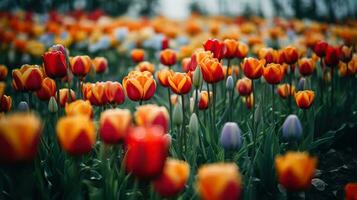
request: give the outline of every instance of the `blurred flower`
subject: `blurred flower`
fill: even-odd
[[[188,72],[190,71],[189,65],[191,61],[191,58],[187,57],[185,58],[183,58],[181,62],[181,64],[183,71],[187,73]]]
[[[336,48],[332,46],[329,45],[326,50],[326,55],[324,59],[324,64],[325,62],[326,66],[331,67],[337,67],[337,66],[339,62],[339,52],[338,48]]]
[[[279,183],[284,186],[287,190],[292,191],[301,191],[307,189],[311,184],[311,180],[314,175],[317,162],[317,159],[309,156],[307,152],[288,152],[284,155],[280,155],[275,158],[275,165],[278,177]]]
[[[227,90],[231,91],[234,87],[234,82],[232,76],[228,76],[226,83],[226,86]]]
[[[343,45],[339,48],[338,53],[339,51],[339,60],[340,60],[345,63],[347,63],[351,61],[352,59],[353,54],[352,51],[352,47],[349,47],[345,45]]]
[[[345,200],[356,200],[357,198],[357,183],[347,183],[344,188],[345,194]]]
[[[236,89],[241,96],[247,96],[251,94],[252,92],[252,80],[248,78],[244,77],[240,79],[239,79],[236,84]]]
[[[36,91],[40,89],[43,78],[43,74],[39,67],[36,65],[29,65],[25,64],[19,69],[17,69],[13,70],[12,75],[13,78],[12,83],[13,88],[18,91]]]
[[[280,64],[270,63],[264,68],[264,72],[263,75],[265,80],[270,84],[277,84],[281,82],[284,77],[284,70],[282,66]]]
[[[283,49],[284,59],[285,63],[286,63],[290,65],[291,65],[297,62],[297,61],[299,57],[298,51],[297,51],[296,47],[290,46],[288,46]]]
[[[6,85],[5,82],[1,82],[0,80],[0,95],[1,97],[4,93]]]
[[[56,126],[57,137],[60,144],[63,150],[64,150],[70,154],[75,156],[79,156],[90,152],[92,149],[96,140],[96,135],[94,123],[91,119],[86,116],[80,115],[75,115],[73,116],[66,116],[59,119]]]
[[[100,136],[103,141],[107,144],[115,144],[122,140],[124,140],[127,134],[132,122],[131,121],[131,115],[130,110],[126,109],[109,109],[101,113],[100,120]]]
[[[254,98],[253,93],[249,94],[251,95],[245,96],[244,101],[245,99],[245,103],[248,109],[251,109],[253,106],[254,102]]]
[[[92,61],[92,63],[97,74],[100,74],[105,72],[108,67],[108,62],[106,58],[104,57],[95,57]]]
[[[36,91],[36,94],[39,99],[44,101],[48,101],[50,98],[51,97],[56,95],[56,85],[55,81],[50,78],[47,77],[42,80],[41,87],[40,89]]]
[[[176,61],[176,52],[170,49],[165,49],[160,52],[160,63],[166,66],[170,67],[174,65],[175,65]]]
[[[290,114],[285,120],[282,127],[282,135],[285,141],[293,141],[298,140],[301,138],[302,134],[302,127],[301,123],[299,119],[296,115],[292,114]]]
[[[6,112],[10,111],[10,110],[12,106],[12,100],[11,96],[8,96],[4,94],[5,95],[0,96],[0,112]]]
[[[314,53],[321,58],[324,57],[325,57],[326,53],[326,50],[328,46],[328,45],[329,44],[324,41],[320,41],[316,43],[313,49]]]
[[[215,83],[220,81],[224,79],[225,75],[223,68],[220,62],[216,59],[211,58],[207,57],[208,58],[202,59],[202,63],[201,61],[199,61],[199,65],[201,68],[201,72],[204,80],[208,83]]]
[[[35,156],[37,152],[37,147],[40,137],[42,130],[41,121],[37,116],[32,113],[15,113],[0,117],[0,139],[1,143],[0,148],[0,162],[8,162],[12,163],[15,162],[28,161],[32,160]]]
[[[0,64],[0,81],[2,81],[6,80],[6,79],[8,72],[8,68],[4,65]]]
[[[298,61],[299,67],[299,71],[302,76],[307,76],[312,75],[315,69],[315,63],[311,58],[307,58],[305,57],[306,58],[302,58]]]
[[[272,63],[276,63],[278,59],[278,52],[271,48],[261,48],[258,53],[259,60],[260,59],[265,59],[265,60],[267,64]]]
[[[104,82],[104,91],[103,98],[107,100],[102,102],[102,103],[106,103],[104,102],[108,101],[108,103],[119,105],[123,103],[125,99],[125,96],[124,91],[122,86],[119,82],[108,81]]]
[[[202,74],[200,68],[201,67],[197,67],[194,72],[192,80],[193,84],[196,89],[200,88],[200,87],[202,84]]]
[[[213,57],[219,60],[221,60],[224,56],[226,53],[227,49],[224,43],[219,41],[220,40],[214,39],[209,39],[203,44],[205,51],[209,51],[213,53]]]
[[[220,138],[220,143],[226,151],[227,150],[239,150],[242,145],[241,131],[237,123],[233,122],[226,122],[223,127]]]
[[[236,57],[236,54],[238,46],[238,42],[236,40],[232,39],[226,39],[222,42],[224,43],[226,47],[226,51],[224,57],[228,59],[232,59]]]
[[[181,102],[179,102],[174,105],[174,106],[172,118],[172,123],[177,126],[182,124],[183,122],[183,115],[182,106]]]
[[[21,101],[18,105],[17,109],[19,110],[17,111],[24,112],[28,112],[29,111],[29,107],[26,101]]]
[[[250,79],[256,79],[260,78],[263,74],[264,70],[265,61],[264,59],[260,60],[259,60],[255,58],[249,57],[251,58],[245,58],[243,61],[243,65],[242,63],[244,75]]]
[[[168,131],[169,121],[170,120],[169,115],[167,109],[163,106],[158,106],[154,104],[146,104],[148,105],[144,105],[136,107],[135,117],[135,121],[138,126],[151,126],[156,125],[162,127],[165,133],[169,132]]]
[[[31,55],[36,57],[40,57],[45,51],[45,47],[44,44],[36,40],[29,40],[26,44],[26,52],[27,52]]]
[[[295,94],[295,98],[297,106],[302,109],[309,109],[312,104],[314,100],[315,93],[313,91],[309,90],[302,90],[304,91],[300,91],[296,93]]]
[[[56,113],[58,110],[58,105],[56,99],[52,96],[51,96],[48,103],[48,108],[49,112],[54,113]]]
[[[93,109],[89,101],[87,99],[86,101],[79,99],[81,100],[77,100],[70,103],[66,103],[65,107],[65,111],[67,116],[82,115],[86,116],[90,118],[93,117]]]
[[[155,70],[155,68],[153,64],[147,61],[142,61],[144,62],[140,62],[136,67],[137,70],[142,72],[147,71],[148,71],[153,74]]]
[[[192,83],[190,76],[187,74],[185,73],[175,72],[169,76],[168,79],[169,85],[172,91],[177,94],[186,94],[191,91]]]
[[[85,55],[86,56],[79,56],[71,57],[70,60],[70,68],[73,74],[78,77],[82,79],[83,78],[90,72],[91,66],[92,65],[91,60],[89,56]]]
[[[224,199],[227,200],[231,200],[240,199],[242,186],[241,180],[241,176],[238,168],[236,164],[232,163],[216,163],[212,164],[208,164],[201,166],[198,170],[197,178],[196,183],[196,188],[199,195],[203,200],[220,200]]]
[[[154,95],[156,88],[156,83],[154,79],[153,78],[151,73],[146,71],[144,72],[135,71],[131,71],[123,80],[123,86],[125,90],[128,97],[133,101],[137,101],[148,100]]]
[[[347,64],[342,62],[339,62],[338,69],[339,69],[339,73],[341,77],[350,76],[352,76],[356,74],[357,72],[357,56],[354,56],[352,60]]]
[[[165,163],[164,168],[162,173],[158,178],[154,180],[153,184],[156,191],[162,197],[171,197],[183,190],[188,179],[190,174],[190,168],[188,163],[184,161],[168,158]]]
[[[290,85],[288,84],[282,84],[277,87],[277,92],[280,97],[284,99],[288,98],[290,96],[294,96],[295,92],[295,87],[293,86],[290,90]]]
[[[130,129],[126,139],[127,151],[125,157],[125,166],[126,170],[134,176],[140,179],[144,179],[149,180],[158,177],[162,173],[168,153],[168,141],[165,136],[165,133],[163,129],[157,126],[151,127],[138,127]]]
[[[169,87],[169,83],[168,78],[175,73],[171,70],[166,68],[164,69],[163,69],[159,71],[158,70],[157,77],[158,79],[160,84],[164,87]]]
[[[75,99],[75,93],[71,88],[70,92],[67,88],[64,88],[60,89],[59,93],[60,97],[59,99],[59,103],[63,108],[67,102],[69,102],[70,98],[73,102]],[[58,99],[57,97],[57,93],[56,95],[56,99]],[[71,95],[71,97],[68,96]]]
[[[208,92],[206,91],[201,91],[199,96],[198,107],[201,110],[206,110],[209,106],[209,101]],[[212,92],[210,95],[211,95],[210,97],[212,96]]]
[[[131,54],[131,58],[134,63],[139,63],[143,61],[144,61],[145,57],[145,51],[142,49],[133,49],[130,54]]]
[[[236,56],[238,59],[242,59],[246,57],[248,55],[249,49],[248,45],[246,43],[239,41],[238,40],[237,47]]]
[[[44,67],[46,75],[51,78],[55,79],[56,78],[62,78],[66,76],[67,75],[67,71],[66,58],[65,54],[60,51],[49,51],[45,53],[44,52],[43,59]]]

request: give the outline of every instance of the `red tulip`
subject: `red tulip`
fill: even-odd
[[[64,54],[60,51],[49,51],[44,54],[43,57],[44,66],[46,75],[51,78],[62,78],[66,76],[67,75],[66,58],[65,54]]]
[[[338,65],[339,61],[339,49],[329,45],[326,50],[326,54],[324,60],[324,61],[326,65],[326,66],[331,67],[336,67]]]
[[[213,53],[213,57],[219,59],[217,60],[221,60],[224,56],[226,52],[226,47],[224,43],[219,41],[220,40],[214,39],[210,39],[206,41],[203,46],[206,51],[211,51]]]

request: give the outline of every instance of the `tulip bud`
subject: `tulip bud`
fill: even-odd
[[[29,107],[27,102],[25,101],[21,101],[18,105],[18,110],[21,112],[28,112],[29,111]]]
[[[223,148],[227,150],[240,149],[241,145],[242,145],[241,132],[240,128],[239,127],[236,123],[232,122],[227,122],[223,127],[222,131],[221,132],[220,143],[223,147]]]
[[[54,97],[50,97],[50,99],[48,105],[48,110],[52,113],[56,113],[58,111],[58,107],[56,99]]]
[[[299,82],[298,83],[297,89],[300,90],[305,90],[306,88],[306,79],[304,78],[300,78]]]
[[[234,82],[232,76],[228,76],[226,83],[226,86],[227,90],[231,91],[234,87]]]
[[[299,119],[296,115],[292,114],[285,119],[285,120],[282,127],[282,135],[284,140],[287,141],[291,141],[298,140],[301,138],[302,134],[302,128],[301,123]]]
[[[179,102],[174,106],[173,115],[173,120],[172,120],[174,125],[181,125],[183,122],[183,114],[181,106],[181,102]]]
[[[188,128],[189,128],[190,133],[194,134],[198,134],[199,130],[199,124],[197,116],[195,113],[193,113],[190,118],[189,124]]]
[[[193,97],[191,97],[190,100],[190,105],[189,103],[190,108],[190,112],[193,113],[194,111],[195,101]]]
[[[193,84],[196,89],[201,87],[202,81],[202,76],[201,72],[200,67],[196,67],[195,72],[194,70],[193,80]]]

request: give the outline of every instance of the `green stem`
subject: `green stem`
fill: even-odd
[[[59,116],[61,112],[60,97],[60,80],[58,77],[56,80],[57,99],[58,109],[58,116]]]
[[[32,107],[32,94],[30,90],[28,93],[28,105],[31,110]]]
[[[213,83],[212,85],[213,91],[213,128],[215,139],[217,139],[216,126],[216,95],[217,97],[216,92],[216,84]]]
[[[275,115],[275,94],[274,96],[275,88],[273,83],[272,86],[272,112],[273,122],[274,128],[274,132],[277,133],[276,130],[276,126],[275,122],[276,124]]]
[[[334,97],[334,67],[331,67],[331,107],[333,105]]]
[[[292,71],[293,67],[294,66],[290,65],[290,73],[288,74],[289,82],[289,96],[288,94],[289,100],[289,114],[291,114],[292,110],[292,99],[293,97],[291,96],[292,90],[292,79],[293,73]]]
[[[181,95],[182,105],[183,120],[181,130],[181,135],[183,142],[183,149],[185,153],[186,150],[186,135],[184,130],[185,128],[185,104],[184,95]]]
[[[136,198],[136,193],[138,189],[138,182],[140,182],[136,179],[135,178],[134,182],[132,196],[131,194],[130,200],[135,200]]]
[[[253,97],[252,102],[253,100],[252,111],[252,128],[253,144],[253,156],[255,155],[256,145],[257,141],[256,141],[255,120],[255,87],[254,80],[252,80],[252,87]]]
[[[169,86],[167,89],[168,93],[168,100],[169,108],[170,122],[170,130],[169,132],[173,130],[172,115],[172,109],[171,98],[171,94]]]

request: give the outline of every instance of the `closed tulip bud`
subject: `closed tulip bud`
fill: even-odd
[[[224,56],[226,53],[227,49],[224,43],[219,41],[220,40],[214,39],[209,39],[203,44],[205,51],[211,51],[213,53],[213,57],[219,60],[221,60]]]
[[[196,68],[193,75],[193,84],[196,89],[200,88],[202,84],[202,76],[201,72],[200,67],[196,67]]]
[[[242,63],[244,75],[250,79],[256,79],[260,78],[263,74],[264,70],[265,60],[259,60],[255,58],[249,57],[251,58],[245,58],[243,61],[243,65]]]
[[[226,86],[227,90],[231,91],[232,89],[233,91],[234,86],[234,82],[232,76],[228,76],[226,83]]]
[[[161,197],[171,197],[177,194],[182,190],[183,190],[188,179],[190,174],[190,170],[188,162],[172,159],[171,160],[170,158],[166,160],[162,174],[156,179],[153,182],[155,190]]]
[[[156,125],[162,127],[165,133],[169,132],[168,131],[169,121],[170,120],[169,115],[167,109],[163,106],[158,106],[154,104],[146,104],[148,105],[144,105],[136,107],[137,111],[135,113],[135,120],[137,125],[140,126],[151,126]]]
[[[258,53],[259,59],[265,59],[266,63],[276,63],[276,62],[278,59],[278,52],[271,48],[261,48]]]
[[[228,59],[231,59],[235,57],[236,55],[238,44],[238,42],[236,40],[232,39],[226,39],[225,38],[224,43],[226,47],[226,51],[224,57]]]
[[[0,112],[6,112],[10,111],[10,110],[12,106],[12,100],[11,96],[3,95],[0,98]]]
[[[292,114],[291,113],[285,120],[282,127],[282,135],[284,140],[287,141],[293,141],[298,140],[301,138],[302,134],[302,127],[301,123],[299,119],[296,115]]]
[[[29,107],[27,102],[26,101],[22,101],[18,104],[18,108],[17,106],[18,111],[23,112],[28,112],[29,111]]]
[[[295,87],[290,88],[290,85],[288,84],[282,84],[277,87],[277,92],[280,97],[284,99],[288,98],[290,96],[294,96],[295,92]]]
[[[248,109],[252,109],[254,104],[254,97],[252,92],[250,95],[245,97],[245,102]]]
[[[86,116],[90,118],[93,116],[93,109],[89,101],[87,99],[86,101],[82,100],[77,100],[70,103],[66,103],[65,106],[65,112],[67,116],[82,115]]]
[[[352,49],[352,48],[345,45],[342,45],[339,49],[339,60],[340,60],[345,63],[347,63],[351,61],[352,59],[353,54]]]
[[[302,79],[301,77],[298,83],[297,88],[299,90],[305,90],[307,88],[306,85],[306,79],[302,77]]]
[[[145,57],[145,51],[142,49],[133,49],[130,54],[131,54],[131,58],[134,63],[138,63],[144,61]]]
[[[172,121],[174,125],[178,125],[177,126],[182,124],[183,122],[183,114],[180,101],[179,103],[176,103],[175,107],[174,105]]]
[[[160,52],[160,63],[166,66],[172,66],[176,64],[176,55],[175,51],[174,51],[170,49],[165,49]]]
[[[326,54],[324,60],[325,65],[329,67],[337,67],[337,66],[339,62],[339,49],[329,45],[326,50]]]
[[[119,105],[123,103],[125,99],[124,89],[123,89],[122,85],[118,82],[116,82],[108,81],[104,83],[104,93],[102,99],[106,99],[101,101],[103,102],[101,103],[105,103],[107,102],[113,104]]]
[[[302,109],[306,109],[310,108],[314,100],[315,94],[313,91],[309,90],[302,90],[304,91],[300,91],[295,94],[295,100],[298,107]]]
[[[42,80],[41,87],[36,93],[37,96],[40,100],[47,101],[52,97],[56,95],[56,84],[54,80],[50,78],[47,77]]]
[[[67,74],[66,55],[60,51],[48,51],[50,52],[46,52],[43,56],[43,60],[45,72],[48,77],[53,78],[62,78],[66,76]]]
[[[193,113],[190,118],[189,124],[188,128],[189,128],[190,133],[194,134],[198,134],[199,132],[199,124],[197,116],[195,113]]]
[[[195,101],[193,97],[190,97],[189,102],[190,113],[193,113],[194,111]]]
[[[76,115],[74,116],[66,116],[59,119],[56,126],[57,137],[60,144],[63,150],[74,156],[78,156],[89,153],[92,149],[95,143],[96,137],[95,127],[93,121],[86,116],[80,115]]]
[[[242,59],[246,57],[248,55],[249,49],[248,45],[246,43],[239,41],[238,40],[237,47],[236,56],[238,59]]]
[[[346,184],[344,189],[345,191],[345,200],[356,200],[357,198],[357,183],[350,183]]]
[[[177,94],[186,94],[191,91],[192,83],[190,76],[189,75],[185,73],[175,72],[175,73],[168,77],[169,85],[172,91]]]
[[[201,166],[198,170],[197,178],[196,183],[196,188],[199,195],[203,200],[220,200],[224,199],[227,200],[231,200],[240,199],[242,186],[241,180],[241,176],[238,168],[236,164],[232,163],[216,163],[212,164],[208,164]]]
[[[131,119],[131,114],[129,110],[127,109],[110,109],[101,113],[100,120],[100,136],[103,141],[107,144],[115,144],[122,140],[126,138],[127,134],[132,122]]]
[[[292,46],[289,46],[285,48],[284,47],[283,51],[285,63],[289,64],[290,65],[296,63],[299,57],[299,56],[298,52],[296,48]]]
[[[104,57],[95,57],[92,62],[94,68],[96,73],[100,74],[105,72],[107,70],[108,66],[108,62],[106,58]]]
[[[73,74],[78,77],[81,78],[85,77],[90,71],[92,65],[90,57],[85,55],[86,56],[79,56],[71,57],[70,60],[70,68]]]
[[[124,160],[126,171],[130,173],[134,176],[140,179],[150,180],[158,177],[162,173],[168,153],[168,141],[165,133],[162,128],[157,126],[151,127],[138,127],[130,129],[126,139],[127,151]],[[143,161],[145,161],[145,165],[143,165]]]
[[[220,140],[220,144],[222,145],[225,150],[239,150],[242,144],[241,131],[239,127],[236,123],[232,122],[228,122],[226,123],[225,123],[221,132]]]
[[[323,41],[320,41],[316,43],[313,49],[314,53],[319,57],[321,57],[319,58],[325,57],[326,53],[326,50],[328,46],[328,43],[327,43]]]
[[[6,79],[8,72],[8,68],[4,65],[0,65],[0,81],[2,81],[6,80]]]
[[[312,74],[313,74],[313,73],[315,69],[315,62],[310,58],[303,58],[298,61],[299,65],[299,71],[302,76],[308,76]]]
[[[136,67],[137,70],[142,72],[147,71],[153,74],[155,70],[155,69],[154,65],[147,61],[142,61],[144,62],[140,62]]]
[[[265,80],[270,84],[277,84],[281,82],[284,77],[284,70],[282,66],[280,64],[270,63],[264,68],[264,72],[263,75]]]
[[[317,162],[317,159],[309,156],[307,152],[288,152],[284,155],[280,155],[275,158],[275,167],[277,172],[278,178],[279,183],[285,188],[289,191],[302,191],[308,188],[311,184],[311,180],[314,175]]]
[[[145,72],[133,71],[128,74],[128,76],[124,77],[123,82],[123,86],[125,90],[127,95],[132,101],[136,101],[149,100],[154,94],[156,90],[156,83],[152,76],[153,75],[149,72]]]
[[[199,94],[198,108],[201,110],[206,110],[209,106],[209,102],[210,104],[209,100],[208,93],[207,91],[201,91],[200,96]],[[212,93],[209,94],[211,95],[210,98],[212,95]]]
[[[58,110],[58,105],[56,99],[54,97],[50,97],[50,99],[48,105],[48,110],[52,113],[56,113]]]
[[[43,74],[38,65],[29,65],[25,64],[19,69],[17,69],[13,70],[12,74],[13,78],[12,85],[15,90],[20,91],[36,91],[40,89],[43,78]]]
[[[170,101],[172,105],[176,105],[177,101],[178,103],[179,96],[175,94],[174,94],[170,96]]]
[[[35,156],[37,152],[37,148],[40,137],[42,130],[41,122],[39,118],[35,115],[31,113],[14,113],[16,114],[11,114],[0,117],[0,139],[1,143],[0,148],[0,162],[10,163],[26,161],[32,160]]]
[[[204,80],[208,83],[215,83],[220,81],[224,79],[225,77],[224,69],[223,68],[221,63],[216,59],[207,57],[207,58],[202,60],[202,62],[199,62],[199,67],[200,65],[202,75]]]
[[[251,94],[252,92],[252,80],[245,77],[243,78],[238,80],[236,84],[236,89],[241,96],[247,96]]]
[[[175,73],[174,72],[174,71],[167,69],[163,69],[157,72],[157,77],[160,84],[164,87],[169,87],[169,83],[168,78]]]

